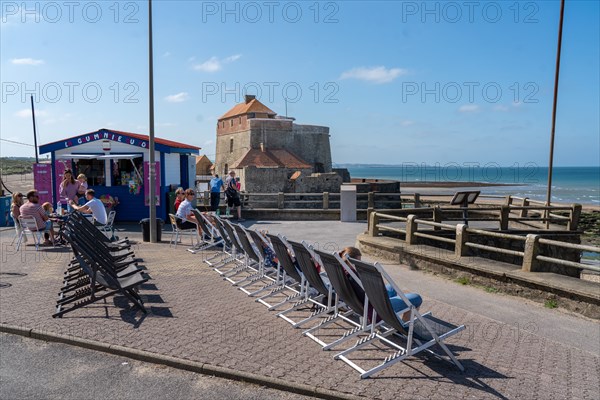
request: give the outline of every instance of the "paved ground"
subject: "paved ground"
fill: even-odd
[[[90,399],[210,399],[247,400],[268,399],[295,400],[310,399],[307,397],[266,388],[255,385],[208,376],[138,361],[63,344],[53,343],[7,334],[0,334],[0,399],[69,399],[78,400],[83,398]]]
[[[233,369],[370,398],[508,398],[547,399],[562,398],[595,399],[600,397],[599,324],[580,317],[544,309],[525,300],[490,294],[400,266],[387,266],[404,287],[420,292],[426,299],[421,311],[431,310],[433,314],[454,323],[467,325],[467,329],[449,342],[467,369],[463,374],[446,362],[434,358],[416,357],[387,369],[369,380],[360,380],[356,372],[340,361],[333,360],[333,352],[323,352],[320,347],[271,312],[225,282],[201,261],[206,254],[191,254],[182,246],[172,250],[166,243],[154,245],[141,243],[135,253],[143,258],[152,280],[141,292],[151,313],[146,316],[134,313],[122,297],[110,298],[104,303],[78,310],[56,321],[51,318],[62,273],[70,255],[49,249],[36,253],[30,248],[18,254],[6,244],[13,232],[2,232],[2,261],[0,282],[12,285],[0,289],[0,323],[95,340]],[[357,234],[365,229],[365,224],[344,224],[333,222],[274,222],[255,226],[266,227],[273,233],[284,233],[291,238],[318,242],[319,247],[333,250],[353,243]],[[358,364],[372,365],[388,354],[381,349],[372,348],[358,354]],[[6,275],[15,272],[28,274],[26,276]]]

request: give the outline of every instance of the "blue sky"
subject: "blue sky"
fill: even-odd
[[[157,1],[153,3],[154,33],[156,136],[200,146],[213,159],[216,119],[243,98],[244,89],[283,116],[286,97],[288,113],[300,123],[330,126],[333,162],[337,163],[496,163],[507,166],[530,164],[547,165],[559,10],[559,1],[521,2],[351,1],[337,2],[237,2]],[[40,144],[104,128],[141,133],[148,133],[147,3],[122,1],[74,2],[1,2],[0,75],[2,86],[0,155],[5,156],[32,155],[32,148],[7,141],[33,143],[28,93],[35,94]],[[555,153],[555,166],[600,165],[599,2],[566,0]]]

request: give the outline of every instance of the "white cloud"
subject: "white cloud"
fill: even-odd
[[[158,123],[157,125],[160,127],[172,127],[177,126],[177,124],[168,122],[164,122],[166,123]]]
[[[362,67],[354,68],[348,71],[343,72],[339,79],[355,79],[362,80],[379,84],[388,83],[400,76],[407,74],[408,70],[397,68],[392,68],[388,69],[382,65],[377,67]]]
[[[172,103],[179,103],[184,102],[189,99],[189,94],[186,92],[181,92],[176,94],[167,96],[165,98],[166,101]]]
[[[509,111],[509,108],[507,106],[503,105],[497,105],[493,107],[494,111],[505,112]]]
[[[241,58],[241,56],[240,54],[236,54],[228,57],[223,60],[225,62],[223,63],[228,63],[236,61]]]
[[[463,105],[459,107],[458,111],[462,113],[469,113],[478,112],[479,110],[479,106],[474,104],[469,104],[471,105]]]
[[[20,118],[31,118],[32,114],[31,109],[27,108],[29,109],[23,109],[18,112],[14,115]],[[35,112],[36,118],[39,117],[46,117],[49,115],[47,111],[41,110],[36,110]]]
[[[404,120],[402,121],[401,122],[401,126],[407,127],[415,124],[415,122],[410,120]]]
[[[222,69],[224,64],[235,62],[241,58],[241,54],[237,54],[221,59],[217,58],[219,57],[214,56],[210,58],[206,61],[200,64],[193,65],[193,69],[199,71],[213,73],[211,72],[216,72]]]
[[[161,56],[164,57],[165,57],[165,58],[170,56],[172,54],[168,51],[166,52]]]
[[[44,64],[44,60],[39,59],[25,58],[20,58],[18,59],[11,59],[11,63],[17,65],[24,65],[37,66],[43,64]]]

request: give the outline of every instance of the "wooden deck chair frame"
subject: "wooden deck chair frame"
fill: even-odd
[[[372,321],[375,321],[378,314],[390,329],[381,335],[374,333],[360,340],[351,348],[338,354],[333,358],[342,360],[359,372],[361,378],[366,378],[390,366],[422,351],[426,351],[439,357],[439,354],[432,352],[429,348],[437,343],[451,360],[461,371],[465,371],[462,365],[443,341],[465,329],[465,325],[457,326],[435,318],[430,314],[421,314],[411,303],[403,292],[385,271],[379,263],[372,264],[358,260],[350,259],[355,267],[368,297],[373,307]],[[406,339],[406,347],[386,340],[387,344],[393,346],[396,350],[393,354],[385,358],[382,363],[368,370],[364,370],[348,358],[349,354],[372,343],[376,339],[384,339],[391,335],[398,335]],[[385,282],[391,285],[407,307],[396,312],[392,307],[385,286]],[[402,315],[406,312],[410,312],[410,319],[406,324],[402,319]]]
[[[198,233],[196,228],[190,229],[180,229],[177,225],[177,219],[178,217],[173,214],[168,214],[172,229],[170,241],[169,246],[170,248],[174,244],[175,249],[179,241],[179,237],[190,236],[191,240],[191,246],[194,246],[194,238],[198,239]]]

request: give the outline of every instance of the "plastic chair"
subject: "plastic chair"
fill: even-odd
[[[37,251],[41,242],[41,237],[44,231],[42,230],[38,230],[37,223],[33,216],[20,216],[19,221],[21,225],[21,232],[18,239],[16,249],[18,251],[25,235],[28,231],[32,235],[35,245]]]
[[[194,246],[194,238],[198,236],[197,229],[194,228],[190,229],[180,229],[177,225],[177,218],[174,214],[169,214],[169,217],[172,228],[172,233],[169,246],[171,247],[174,242],[176,248],[179,241],[179,236],[191,236],[191,245]]]

